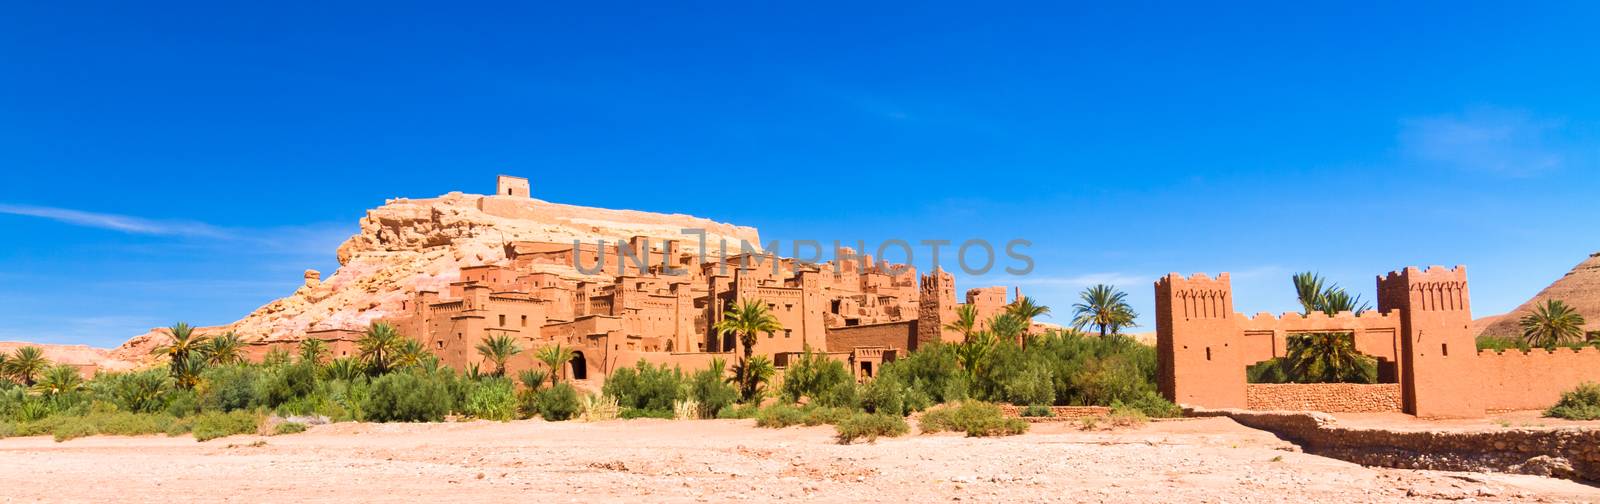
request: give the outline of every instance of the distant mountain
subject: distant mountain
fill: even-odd
[[[1505,314],[1479,318],[1474,324],[1479,336],[1517,337],[1521,335],[1520,320],[1532,311],[1535,306],[1549,299],[1559,300],[1577,310],[1586,320],[1585,331],[1600,331],[1600,251],[1591,255],[1570,271],[1513,311]]]

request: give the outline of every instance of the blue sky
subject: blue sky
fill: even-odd
[[[0,339],[108,345],[170,321],[223,324],[295,289],[303,269],[334,270],[334,249],[384,198],[490,191],[494,173],[524,174],[542,199],[575,204],[687,213],[758,227],[766,240],[1031,239],[1038,269],[1026,278],[962,278],[961,289],[992,283],[1016,284],[1055,308],[1060,322],[1083,285],[1105,281],[1125,287],[1151,331],[1152,281],[1168,272],[1233,271],[1239,312],[1292,310],[1289,274],[1313,269],[1371,299],[1374,275],[1409,264],[1468,264],[1477,315],[1508,311],[1600,247],[1600,37],[1593,36],[1595,4],[1307,3],[1193,7],[1128,3],[1118,8],[1046,4],[670,3],[555,5],[450,3],[290,4],[32,2],[9,5],[0,26]]]

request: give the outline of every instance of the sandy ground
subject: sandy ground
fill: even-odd
[[[1600,490],[1573,482],[1528,476],[1377,469],[1297,452],[1294,446],[1221,417],[1156,423],[1118,432],[1080,432],[1066,424],[1038,425],[1028,435],[976,440],[951,434],[917,435],[849,446],[833,444],[831,427],[759,429],[750,421],[686,421],[640,420],[593,423],[528,421],[430,424],[340,424],[314,427],[304,434],[270,437],[238,436],[199,443],[188,437],[94,437],[58,443],[41,437],[0,439],[0,502],[30,501],[451,502],[533,499],[538,502],[699,502],[751,501],[872,502],[1372,502],[1473,499],[1479,501],[1600,501]]]

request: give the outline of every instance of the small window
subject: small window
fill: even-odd
[[[506,325],[506,316],[502,314],[498,316],[499,326],[501,327],[505,327]]]
[[[1443,357],[1448,357],[1448,347],[1446,343],[1441,343],[1441,353]]]
[[[523,327],[527,327],[528,318],[526,315],[522,315],[521,318],[521,326]]]
[[[436,349],[441,350],[443,349],[444,345],[443,340],[436,340]]]
[[[1206,360],[1208,361],[1212,360],[1211,349],[1210,347],[1206,347],[1205,350],[1206,356]]]
[[[792,330],[786,329],[784,330],[785,334],[785,338],[791,338],[792,336]]]

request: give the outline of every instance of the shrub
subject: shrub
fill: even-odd
[[[659,411],[670,411],[678,401],[684,398],[685,380],[682,372],[676,368],[653,365],[641,359],[634,367],[625,367],[617,369],[608,377],[602,390],[604,394],[615,397],[623,408],[629,408]]]
[[[948,404],[929,409],[921,418],[919,424],[923,433],[935,433],[947,431],[964,432],[970,437],[1000,436],[1021,434],[1028,429],[1028,424],[1021,419],[1005,417],[999,407],[992,404],[974,401],[966,401],[958,404]]]
[[[1115,428],[1121,428],[1142,426],[1148,421],[1148,417],[1142,412],[1136,409],[1124,407],[1114,407],[1108,416],[1107,419],[1111,426]]]
[[[268,368],[261,374],[258,395],[263,405],[270,408],[274,408],[294,400],[310,395],[315,391],[317,383],[317,367],[311,362],[299,363]]]
[[[785,373],[780,390],[780,396],[784,401],[792,403],[805,399],[810,399],[816,403],[831,406],[846,406],[854,401],[854,382],[849,371],[842,362],[830,358],[824,354],[812,352],[808,346],[804,353],[789,366]]]
[[[909,432],[909,427],[903,417],[883,414],[856,413],[840,421],[835,425],[836,433],[836,438],[840,444],[849,444],[858,439],[864,439],[868,442],[875,442],[879,436],[894,437],[902,436]]]
[[[195,416],[191,430],[197,441],[206,441],[217,438],[240,434],[255,433],[259,428],[262,416],[256,413],[248,411],[233,411],[231,412],[205,412]]]
[[[366,420],[381,422],[440,422],[450,410],[453,401],[447,381],[453,379],[442,374],[423,371],[409,370],[386,374],[372,381],[370,392],[363,405]]]
[[[620,411],[619,403],[614,397],[603,395],[585,395],[580,405],[578,416],[581,421],[590,422],[612,420],[618,418]]]
[[[560,383],[556,385],[538,392],[538,411],[541,417],[548,421],[564,421],[573,417],[580,407],[577,392],[572,386],[566,383]]]
[[[152,413],[163,410],[167,405],[167,396],[172,390],[172,381],[166,369],[151,369],[139,372],[111,374],[98,376],[92,381],[90,386],[96,396],[105,398],[124,411],[139,413]]]
[[[755,416],[757,427],[776,428],[782,428],[803,423],[806,415],[799,407],[783,404],[773,404],[758,411]]]
[[[760,409],[758,405],[752,404],[745,404],[724,408],[718,412],[717,419],[751,419],[755,418]]]
[[[208,367],[200,376],[200,381],[196,390],[199,397],[200,410],[209,411],[228,411],[252,409],[260,404],[257,388],[257,382],[261,374],[256,368],[243,365],[223,365]]]
[[[670,410],[651,410],[632,408],[624,408],[619,412],[619,417],[623,419],[633,419],[646,418],[665,419],[670,420],[675,418],[675,412]]]
[[[1113,410],[1124,407],[1138,411],[1147,417],[1154,418],[1174,418],[1183,416],[1182,408],[1169,401],[1154,391],[1147,391],[1130,401],[1113,403]]]
[[[906,397],[909,393],[908,388],[893,375],[882,375],[860,387],[858,396],[861,409],[868,413],[904,416],[907,412]]]
[[[1056,416],[1050,406],[1043,405],[1029,405],[1021,411],[1021,416],[1026,417],[1042,417],[1047,418]]]
[[[908,411],[920,411],[933,404],[960,401],[969,397],[969,384],[958,363],[954,345],[936,343],[903,356],[892,362],[884,363],[876,379],[893,378],[907,387],[906,405]]]
[[[679,420],[694,420],[700,418],[700,406],[698,402],[693,399],[687,399],[676,404],[674,408],[674,419]]]
[[[738,399],[738,392],[735,387],[724,379],[725,372],[723,363],[721,359],[713,359],[712,364],[706,369],[694,373],[689,380],[689,398],[698,404],[697,414],[699,418],[718,418],[723,410],[733,404]]]
[[[507,421],[516,419],[518,403],[514,388],[511,382],[504,378],[490,378],[470,385],[464,401],[462,412],[471,417],[488,420]]]
[[[174,389],[167,393],[164,411],[168,414],[177,417],[185,417],[198,412],[200,408],[200,399],[197,393],[193,390],[181,389]]]
[[[1600,384],[1592,383],[1582,383],[1572,390],[1563,393],[1559,402],[1545,412],[1545,416],[1573,420],[1593,420],[1600,419]]]
[[[295,434],[305,432],[308,428],[306,424],[297,422],[284,422],[277,424],[274,428],[273,435],[282,435]]]

